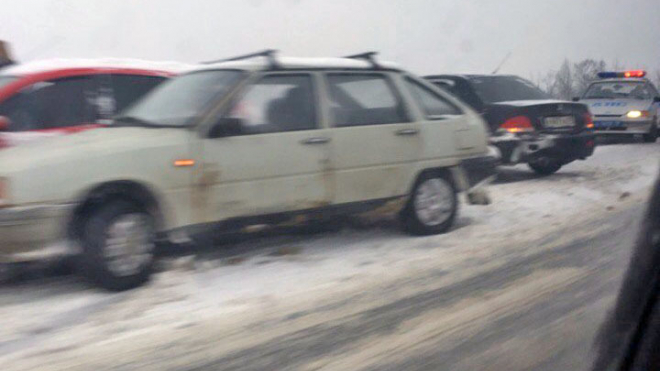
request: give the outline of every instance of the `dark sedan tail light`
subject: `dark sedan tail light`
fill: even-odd
[[[594,128],[594,124],[592,115],[589,113],[585,113],[584,116],[584,124],[585,128],[589,129],[593,129]]]
[[[500,127],[500,128],[512,133],[530,132],[535,130],[529,118],[525,116],[516,116],[506,120]]]

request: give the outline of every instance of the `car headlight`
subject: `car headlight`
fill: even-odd
[[[649,117],[650,113],[649,111],[631,110],[633,111],[629,111],[626,115],[628,118],[632,118],[634,119],[636,118]]]

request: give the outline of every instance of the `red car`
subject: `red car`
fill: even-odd
[[[187,68],[187,66],[168,62],[151,62],[124,60],[51,60],[13,65],[0,69],[0,148],[17,145],[40,138],[48,137],[77,132],[101,126],[113,116],[140,98],[166,79]]]

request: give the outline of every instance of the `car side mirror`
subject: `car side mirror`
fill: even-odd
[[[0,116],[0,131],[8,131],[11,123],[11,121],[8,117],[4,116]]]
[[[579,102],[580,100],[580,98],[578,97],[573,97],[572,100],[574,102]]]
[[[209,133],[209,138],[217,138],[241,135],[243,131],[243,119],[234,117],[224,117],[219,120],[212,128]]]
[[[657,97],[654,97],[653,101],[656,103],[660,103],[660,96],[655,96]]]

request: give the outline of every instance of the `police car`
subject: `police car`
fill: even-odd
[[[599,79],[590,85],[582,97],[573,99],[588,105],[594,117],[594,127],[596,134],[605,135],[642,135],[645,142],[655,142],[658,136],[658,120],[660,105],[660,94],[654,85],[645,78],[647,72],[640,70],[635,71],[615,72],[604,72],[598,73]]]

